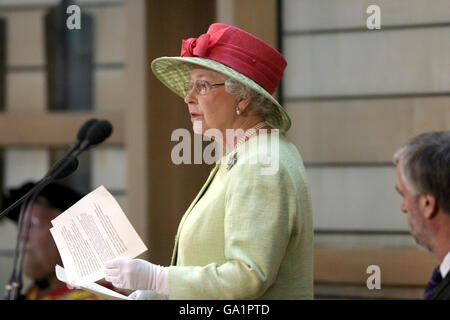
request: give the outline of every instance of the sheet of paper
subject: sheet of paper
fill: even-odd
[[[86,291],[90,292],[108,300],[131,300],[126,296],[121,294],[107,288],[96,283],[88,283],[79,287]],[[65,270],[60,266],[56,264],[55,269],[57,278],[61,281],[67,283],[67,278]]]
[[[78,286],[97,281],[105,277],[103,270],[105,262],[116,257],[132,259],[148,249],[145,245],[129,221],[117,202],[104,186],[100,186],[83,198],[52,221],[53,226],[50,230],[61,256],[68,282]]]

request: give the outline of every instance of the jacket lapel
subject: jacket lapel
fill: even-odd
[[[217,172],[220,167],[220,164],[216,164],[216,165],[211,171],[207,180],[185,213],[179,225],[175,240],[175,244],[173,254],[172,253],[171,265],[175,265],[176,263],[177,252],[178,246],[179,235],[183,225],[187,217],[197,203],[203,195],[213,179]]]
[[[449,291],[450,285],[450,272],[448,272],[446,276],[442,281],[432,299],[435,300],[444,299],[448,299],[450,290]],[[447,291],[447,292],[445,295],[445,291]]]

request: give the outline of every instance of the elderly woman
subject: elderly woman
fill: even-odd
[[[172,299],[311,299],[313,295],[313,235],[310,199],[302,160],[295,146],[283,136],[274,133],[287,131],[291,123],[287,113],[271,95],[278,85],[287,63],[280,53],[261,40],[242,30],[226,24],[217,23],[211,25],[206,34],[182,42],[181,57],[161,57],[152,62],[152,71],[170,89],[183,98],[188,107],[194,132],[213,136],[224,146],[225,154],[217,163],[201,190],[187,210],[180,223],[176,237],[171,266],[160,266],[138,259],[115,259],[106,263],[106,280],[121,288],[135,290],[131,297],[135,299],[150,299],[163,296]],[[263,171],[268,159],[277,163],[276,170],[268,173]],[[252,142],[263,136],[267,138],[268,143],[251,148]]]

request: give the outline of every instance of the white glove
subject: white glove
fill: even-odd
[[[106,262],[104,271],[106,275],[105,280],[111,282],[115,287],[134,290],[153,290],[159,293],[168,295],[168,267],[159,266],[140,259],[127,259],[120,258],[116,259],[113,259]]]
[[[133,300],[167,300],[169,296],[162,294],[160,294],[155,291],[149,290],[137,290],[130,294],[128,297]]]

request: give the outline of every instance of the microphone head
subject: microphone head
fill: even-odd
[[[110,122],[106,120],[101,120],[96,123],[90,127],[88,131],[85,139],[89,142],[89,146],[98,144],[104,141],[105,140],[112,134],[113,128]]]
[[[81,142],[81,141],[85,140],[88,130],[96,123],[100,120],[93,118],[88,120],[87,120],[79,130],[77,136],[77,140]]]
[[[62,179],[72,174],[78,168],[79,162],[77,158],[73,157],[69,157],[60,165],[65,165],[61,172],[57,173],[53,178],[56,180]]]

